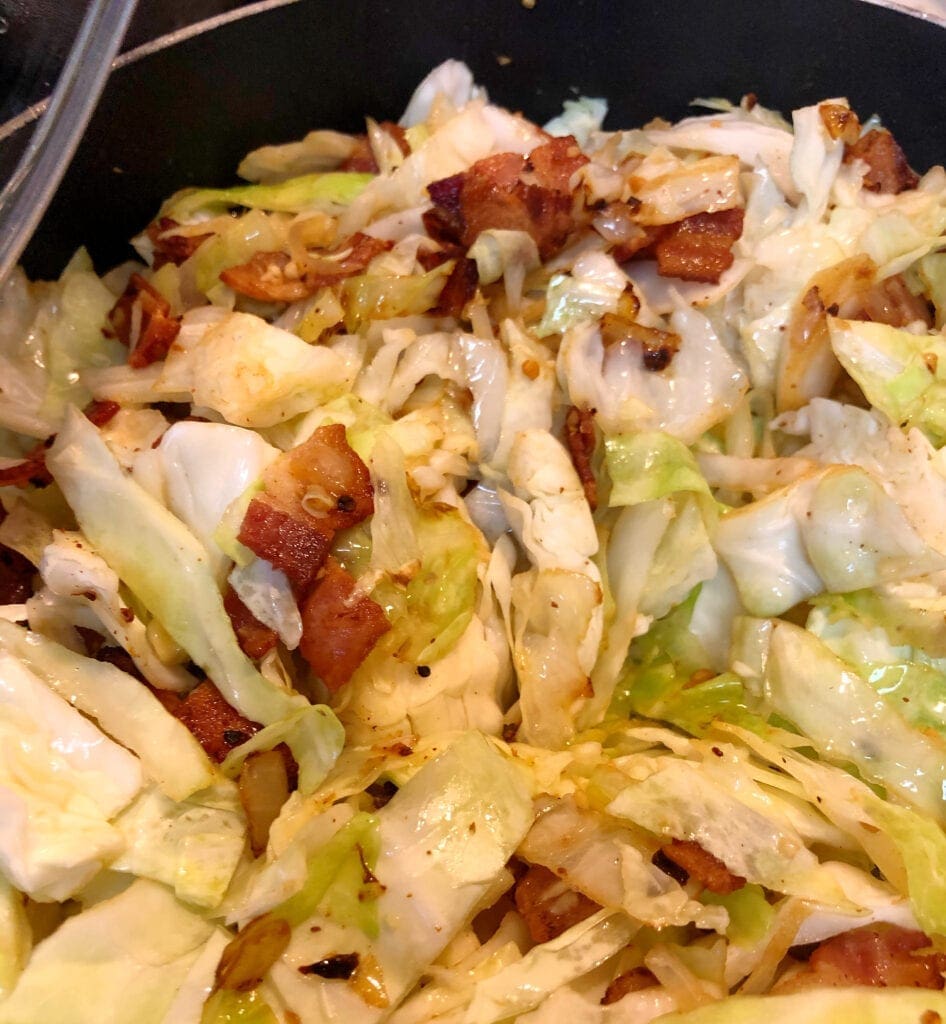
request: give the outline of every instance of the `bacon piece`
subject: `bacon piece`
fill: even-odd
[[[478,283],[478,275],[476,262],[461,256],[456,262],[445,283],[439,297],[437,311],[444,315],[459,318],[468,302],[474,297]]]
[[[544,260],[561,249],[575,225],[572,196],[568,188],[568,181],[575,170],[587,161],[580,153],[573,137],[551,141],[533,150],[528,162],[516,153],[496,154],[476,162],[465,172],[431,183],[427,189],[434,205],[423,217],[429,234],[439,242],[470,247],[481,232],[488,229],[520,230],[531,234]],[[536,179],[540,183],[524,180],[524,176]]]
[[[0,543],[0,605],[11,604],[22,604],[32,596],[33,590],[32,581],[37,571],[30,561],[17,551]],[[2,504],[0,504],[0,524],[5,520],[7,513]]]
[[[168,217],[162,217],[148,226],[145,233],[154,245],[153,269],[157,270],[166,263],[181,264],[193,255],[203,242],[212,236],[212,233],[193,235],[173,233],[173,229],[181,225],[175,220]]]
[[[851,145],[845,147],[844,162],[849,163],[857,159],[866,163],[868,168],[863,180],[863,187],[871,191],[889,194],[897,194],[905,190],[915,188],[920,178],[909,166],[905,154],[890,132],[883,129],[875,129],[868,132]]]
[[[582,484],[586,499],[592,511],[596,510],[598,502],[597,484],[591,463],[596,445],[594,415],[592,411],[571,406],[567,412],[565,424],[565,438],[572,462]]]
[[[52,482],[52,476],[46,468],[45,460],[46,452],[54,439],[50,438],[45,441],[40,442],[31,449],[22,461],[0,469],[0,486],[14,486],[19,488],[36,487],[44,487]]]
[[[618,1001],[628,994],[652,987],[658,983],[656,978],[650,970],[644,967],[637,967],[618,975],[608,986],[601,1000],[601,1005],[610,1005]]]
[[[575,138],[572,135],[554,138],[530,151],[527,165],[534,173],[537,183],[543,187],[567,194],[571,193],[570,179],[579,169],[589,163],[589,159],[583,154]]]
[[[571,888],[548,868],[540,865],[531,865],[517,883],[515,890],[515,903],[517,909],[524,919],[532,939],[536,943],[546,942],[560,935],[569,928],[595,913],[601,907],[581,893]]]
[[[891,925],[871,925],[838,935],[824,941],[812,952],[806,968],[788,978],[777,987],[779,991],[791,991],[811,987],[842,987],[849,986],[943,988],[946,968],[946,954],[917,951],[930,948],[930,940],[922,932]]]
[[[659,275],[706,283],[718,283],[720,277],[733,263],[732,245],[742,234],[744,210],[739,207],[723,211],[696,214],[666,227],[654,244]]]
[[[100,428],[110,422],[121,409],[120,403],[110,400],[93,400],[83,410],[86,417],[95,427]]]
[[[124,292],[107,315],[108,328],[105,332],[108,336],[117,338],[121,343],[130,348],[128,364],[139,369],[165,358],[180,329],[180,319],[170,316],[170,303],[140,275],[133,273]],[[141,317],[136,336],[135,331],[136,317]]]
[[[731,872],[721,860],[701,847],[698,842],[673,839],[670,843],[663,846],[660,851],[671,861],[683,869],[690,877],[694,878],[710,891],[719,894],[730,894],[746,885],[746,879]]]
[[[297,597],[308,592],[331,545],[332,533],[319,528],[317,522],[302,511],[288,510],[265,495],[252,499],[247,509],[237,539],[261,558],[266,559],[277,569],[284,572]]]
[[[288,509],[297,508],[316,521],[323,532],[342,530],[360,523],[374,511],[373,490],[367,466],[347,442],[345,426],[341,424],[331,424],[318,428],[309,438],[274,461],[263,474],[263,482],[267,493]]]
[[[278,637],[275,631],[261,623],[244,603],[232,587],[228,586],[225,592],[223,603],[241,648],[248,657],[258,660],[275,647]]]
[[[346,683],[380,638],[391,628],[381,606],[365,595],[354,595],[355,579],[333,558],[329,556],[314,586],[301,607],[303,631],[299,649],[303,657],[331,691],[335,692]]]
[[[243,743],[259,730],[259,725],[247,719],[229,705],[215,685],[209,680],[204,680],[182,700],[168,708],[192,733],[212,760],[218,763],[222,762],[233,748]]]
[[[304,267],[297,267],[288,254],[283,252],[257,252],[247,263],[225,269],[220,275],[222,281],[239,293],[260,301],[281,302],[294,302],[313,294],[321,287],[334,284],[362,272],[376,256],[392,247],[392,242],[357,233],[338,245],[331,256],[309,257]]]
[[[339,171],[346,171],[375,174],[379,173],[379,169],[369,142],[366,135],[357,135],[355,146],[348,158],[338,167]],[[405,131],[399,124],[389,121],[383,121],[378,125],[393,138],[404,156],[409,156],[410,148]]]

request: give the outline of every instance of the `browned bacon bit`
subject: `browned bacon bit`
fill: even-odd
[[[544,260],[561,249],[574,226],[572,196],[566,184],[576,169],[587,160],[579,157],[574,139],[567,138],[545,143],[530,154],[529,163],[520,155],[512,153],[497,154],[476,162],[466,171],[432,183],[427,188],[434,205],[423,217],[429,235],[441,243],[456,244],[468,249],[482,231],[490,229],[522,230],[532,236]],[[523,180],[523,175],[540,180],[539,184]]]
[[[733,263],[732,245],[742,234],[744,210],[739,207],[713,213],[699,213],[669,226],[654,244],[659,275],[704,283],[718,283],[720,277]]]
[[[35,487],[44,487],[51,483],[53,478],[47,469],[45,463],[45,458],[48,448],[52,442],[51,438],[46,441],[40,442],[29,451],[23,460],[0,469],[0,486],[12,486],[20,488]]]
[[[830,137],[834,140],[840,139],[847,145],[852,145],[857,142],[860,132],[860,123],[856,113],[844,104],[822,103],[818,108],[821,119]]]
[[[172,218],[162,217],[148,226],[145,232],[154,245],[153,269],[157,270],[166,263],[181,264],[194,254],[201,244],[207,239],[212,237],[212,233],[193,235],[175,234],[173,230],[181,225]]]
[[[853,144],[845,147],[844,161],[849,163],[858,158],[866,163],[868,168],[863,180],[863,187],[871,191],[890,194],[897,194],[905,190],[915,188],[920,178],[909,166],[905,154],[889,131],[881,129],[875,129],[866,133]]]
[[[364,271],[373,258],[391,248],[392,242],[357,233],[340,243],[332,253],[320,256],[310,255],[304,266],[298,267],[286,252],[257,252],[247,263],[225,269],[220,275],[222,281],[237,292],[259,301],[278,302],[294,302],[313,294],[321,287],[334,284]]]
[[[259,725],[247,719],[229,705],[215,685],[209,680],[205,680],[192,690],[183,700],[179,700],[170,710],[193,734],[210,758],[218,763],[222,762],[233,748],[245,742],[260,729]]]
[[[240,647],[247,656],[255,660],[259,660],[275,647],[278,637],[275,631],[261,623],[246,606],[230,585],[224,593],[224,607],[229,617]]]
[[[586,499],[592,511],[596,510],[598,502],[597,484],[592,465],[592,460],[596,445],[594,414],[589,410],[571,406],[567,412],[565,424],[565,438],[572,462],[582,484]]]
[[[601,1000],[601,1005],[610,1005],[617,1002],[626,995],[657,985],[657,980],[651,971],[644,967],[637,967],[618,975],[608,986]]]
[[[548,142],[535,148],[530,152],[527,165],[533,173],[538,184],[555,191],[567,194],[571,192],[570,182],[573,175],[582,167],[589,163],[588,159],[581,151],[574,136],[555,137]]]
[[[366,135],[355,136],[356,144],[348,158],[339,166],[338,170],[374,174],[379,173],[379,169],[369,142]],[[383,121],[378,126],[393,138],[404,156],[410,155],[410,148],[405,131],[399,124],[389,121]]]
[[[694,841],[673,839],[670,843],[663,846],[660,851],[671,861],[680,867],[710,891],[719,894],[730,894],[746,885],[746,879],[730,872],[723,862]]]
[[[140,368],[165,358],[180,329],[180,320],[170,316],[170,306],[166,299],[139,274],[133,273],[130,278],[126,289],[107,316],[108,329],[104,332],[130,348],[128,364],[136,368]],[[135,331],[136,321],[140,316],[140,320]]]
[[[119,403],[109,400],[93,400],[83,410],[86,417],[93,425],[99,428],[107,424],[120,411],[121,407]]]
[[[646,326],[616,314],[607,313],[602,316],[601,323],[602,343],[606,349],[618,344],[628,342],[640,345],[642,350],[642,361],[644,368],[654,372],[660,372],[669,365],[679,348],[681,340],[678,334]]]
[[[918,951],[930,948],[930,941],[922,932],[879,923],[834,936],[822,943],[812,952],[806,969],[793,976],[778,988],[781,992],[814,986],[827,987],[861,986],[942,989],[944,985],[943,972],[946,968],[946,954]]]
[[[926,300],[921,296],[913,294],[902,274],[897,274],[875,284],[862,297],[862,314],[873,321],[900,328],[916,321],[921,321],[928,327],[933,327],[933,318]]]
[[[478,283],[477,265],[475,261],[462,257],[457,260],[442,289],[438,301],[437,312],[447,316],[459,318],[468,302],[474,297]]]
[[[287,509],[297,508],[316,521],[324,531],[341,530],[358,524],[373,512],[373,490],[367,465],[347,443],[345,426],[341,424],[331,424],[319,428],[305,441],[280,457],[269,466],[262,477],[266,492]]]
[[[524,919],[532,939],[536,943],[546,942],[560,935],[569,928],[590,916],[600,908],[597,904],[569,886],[549,869],[540,865],[531,865],[526,872],[517,882],[515,890],[515,903],[518,911]]]
[[[331,545],[332,533],[319,528],[316,521],[301,511],[289,511],[264,495],[251,500],[241,525],[238,540],[261,558],[266,559],[277,569],[284,572],[297,596],[305,594],[314,581],[320,567]]]
[[[36,571],[31,562],[20,553],[6,545],[0,544],[0,604],[21,604],[30,598],[33,592],[32,581]],[[0,503],[0,524],[6,518],[7,512]]]
[[[301,606],[303,629],[299,650],[312,669],[332,692],[341,688],[349,679],[380,638],[391,628],[381,606],[367,596],[354,594],[355,580],[334,558],[328,557],[318,579]]]

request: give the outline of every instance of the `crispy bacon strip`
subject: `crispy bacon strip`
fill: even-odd
[[[548,142],[531,151],[528,162],[521,156],[513,153],[497,154],[476,162],[466,171],[432,183],[427,187],[434,207],[423,216],[428,233],[439,242],[470,247],[481,232],[488,229],[520,230],[532,235],[544,260],[562,248],[575,225],[572,195],[567,184],[575,170],[587,162],[573,137]]]
[[[355,580],[334,558],[328,557],[317,581],[301,607],[303,630],[299,650],[312,669],[333,693],[347,682],[378,641],[391,627],[381,606],[365,595],[354,596]]]
[[[196,235],[173,234],[173,229],[181,225],[172,218],[162,217],[148,226],[145,232],[154,245],[153,269],[157,270],[166,263],[181,264],[193,255],[205,240],[212,237],[212,233]]]
[[[618,975],[608,986],[601,1000],[601,1005],[610,1005],[618,1001],[627,995],[653,986],[659,983],[651,971],[644,967],[637,967]]]
[[[139,369],[165,358],[170,347],[180,330],[180,319],[170,316],[170,303],[140,275],[134,272],[130,278],[126,289],[107,316],[108,328],[105,333],[130,348],[128,364]],[[136,315],[140,317],[137,334],[134,338]]]
[[[284,454],[269,466],[262,477],[266,492],[288,509],[296,508],[317,522],[323,532],[342,530],[360,523],[374,511],[373,492],[369,469],[347,442],[345,427],[341,424],[331,424],[317,429],[309,439]]]
[[[322,287],[335,284],[347,278],[363,272],[374,257],[391,248],[392,242],[357,233],[340,243],[330,256],[310,256],[305,267],[298,267],[285,252],[257,252],[247,263],[225,269],[220,275],[222,281],[239,293],[260,301],[279,302],[294,302],[313,294]]]
[[[517,909],[524,919],[532,939],[536,943],[546,942],[558,936],[574,925],[590,916],[600,908],[597,904],[579,892],[573,889],[546,867],[532,864],[517,883],[515,890],[515,903]]]
[[[261,623],[243,602],[231,586],[227,586],[224,596],[224,608],[229,617],[241,649],[249,657],[255,660],[259,660],[275,647],[278,637],[275,631]]]
[[[891,925],[876,924],[841,934],[822,942],[812,953],[806,968],[788,978],[777,986],[779,992],[796,990],[811,987],[842,987],[849,986],[943,988],[946,968],[946,954],[917,951],[930,948],[930,940],[922,932]]]
[[[586,499],[592,511],[596,510],[598,503],[597,482],[591,465],[596,445],[594,415],[592,411],[571,406],[567,412],[565,424],[565,438],[572,462],[582,484]]]
[[[288,510],[265,495],[254,498],[249,504],[237,539],[261,558],[265,559],[285,574],[298,598],[308,592],[331,546],[332,533],[321,530],[315,520],[300,511]]]
[[[720,277],[733,263],[732,245],[742,234],[744,211],[739,207],[713,213],[699,213],[667,226],[655,243],[654,250],[660,276],[705,283],[718,283]]]
[[[845,147],[844,161],[849,163],[856,159],[864,161],[868,168],[863,180],[863,187],[871,191],[890,194],[897,194],[905,190],[915,188],[920,178],[909,166],[905,154],[890,132],[883,129],[875,129],[866,133],[853,144]]]
[[[208,679],[201,683],[182,700],[178,699],[176,704],[171,703],[169,709],[192,733],[212,760],[218,763],[222,762],[233,748],[243,743],[259,730],[260,726],[244,717],[229,705],[215,685]]]
[[[727,894],[742,888],[746,883],[746,879],[731,872],[720,859],[702,848],[697,842],[674,839],[670,843],[663,846],[660,850],[668,859],[681,868],[691,877],[696,879],[709,891],[719,894]]]

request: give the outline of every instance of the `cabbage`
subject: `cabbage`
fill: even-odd
[[[165,1014],[212,935],[215,927],[177,901],[165,887],[141,879],[120,894],[68,919],[48,938],[38,945],[11,996],[0,1005],[0,1024],[87,1024],[169,1024]],[[174,1024],[198,1024],[178,1018]]]
[[[600,130],[607,113],[608,105],[606,99],[581,96],[576,100],[564,100],[562,113],[544,124],[543,130],[554,136],[574,136],[580,147],[587,147],[594,133]]]
[[[475,987],[473,998],[463,1020],[465,1024],[489,1024],[504,1020],[533,1008],[560,986],[580,977],[618,953],[632,939],[637,927],[622,914],[601,910],[554,939],[536,946],[519,962],[508,966],[492,977],[479,982]]]
[[[218,990],[212,994],[205,1005],[199,1024],[278,1024],[277,1019],[257,988],[245,993],[228,990]],[[168,1014],[167,1024],[171,1024],[180,1018]]]
[[[766,1024],[773,1020],[790,1020],[798,1024],[916,1024],[926,1013],[946,1015],[946,996],[938,992],[920,992],[908,989],[880,990],[868,987],[852,988],[815,988],[790,995],[762,996],[733,996],[716,1003],[683,1013],[672,1013],[660,1018],[663,1024]]]
[[[495,892],[495,880],[503,875],[506,863],[531,824],[533,812],[522,769],[481,735],[467,733],[454,740],[442,753],[416,773],[378,813],[378,859],[372,871],[382,888],[377,893],[378,936],[373,939],[360,928],[361,911],[354,920],[315,914],[294,929],[288,952],[270,975],[273,984],[303,1018],[318,1012],[330,1019],[355,1011],[366,1021],[381,1019],[386,1011],[354,994],[350,988],[311,976],[304,980],[295,968],[337,953],[341,949],[359,951],[363,959],[371,957],[377,966],[374,972],[387,998],[385,1005],[396,1006],[489,894]],[[310,902],[304,896],[299,915],[309,911]],[[371,828],[364,818],[352,828]],[[341,832],[332,841],[343,847]],[[364,883],[363,869],[358,872],[358,881]]]
[[[214,771],[204,751],[186,727],[169,713],[147,687],[112,665],[85,657],[41,636],[0,620],[0,652],[16,658],[49,687],[81,712],[97,720],[104,731],[137,754],[146,773],[172,799],[181,800],[210,785],[214,778]]]
[[[267,443],[256,432],[227,424],[181,421],[171,426],[164,434],[154,456],[159,463],[168,507],[204,544],[216,575],[224,572],[228,561],[218,547],[215,534],[228,507],[262,476],[263,471],[281,452]]]
[[[262,624],[274,630],[288,649],[293,650],[299,645],[303,628],[301,615],[295,597],[285,573],[277,570],[265,559],[255,558],[245,566],[237,566],[229,574],[228,581],[242,602]]]
[[[399,122],[403,126],[407,128],[418,125],[427,120],[436,102],[446,100],[458,109],[479,96],[485,96],[485,91],[474,83],[472,72],[466,64],[457,60],[446,60],[433,69],[417,86]]]
[[[642,432],[637,434],[617,434],[605,438],[605,457],[607,470],[612,482],[609,503],[611,507],[633,505],[662,498],[680,492],[689,492],[710,497],[709,488],[699,469],[692,453],[680,441],[668,434],[657,432]]]
[[[831,346],[842,365],[861,388],[873,406],[885,413],[892,422],[921,429],[937,447],[946,442],[946,395],[939,370],[946,374],[946,348],[940,335],[917,334],[884,324],[828,318]]]
[[[230,704],[251,720],[270,727],[285,723],[276,742],[288,742],[300,766],[300,786],[307,791],[322,779],[342,746],[341,727],[329,710],[311,705],[303,696],[287,692],[264,679],[239,648],[203,547],[177,519],[122,473],[92,425],[78,413],[70,415],[47,459],[49,466],[87,536],[142,604],[151,612],[169,634],[211,678]],[[143,533],[149,537],[149,549],[143,552],[138,540]]]
[[[0,1003],[10,994],[29,957],[32,944],[32,936],[25,910],[23,896],[4,878],[0,877]]]
[[[157,394],[174,400],[184,394],[197,405],[214,410],[230,423],[246,427],[268,427],[285,421],[344,391],[352,382],[358,367],[349,364],[345,357],[324,346],[310,346],[293,334],[270,325],[259,317],[243,313],[222,314],[209,321],[202,311],[188,316],[169,354],[156,387]]]
[[[44,550],[39,568],[47,589],[60,599],[60,611],[64,603],[71,602],[88,609],[121,648],[127,651],[144,677],[152,685],[162,689],[180,692],[193,688],[197,681],[182,667],[164,664],[150,643],[145,625],[125,604],[120,595],[118,577],[90,547],[87,540],[79,533],[53,530],[53,541]]]
[[[596,410],[596,421],[606,434],[659,429],[689,444],[735,409],[747,387],[745,375],[728,353],[712,323],[700,311],[681,305],[671,317],[670,328],[682,337],[679,350],[666,370],[654,372],[643,367],[639,346],[624,342],[605,351],[600,333],[593,324],[581,324],[566,331],[558,354],[558,371],[573,404]]]
[[[821,117],[820,103],[795,110],[792,115],[794,136],[790,158],[790,169],[797,189],[804,199],[798,218],[816,222],[821,219],[827,207],[832,186],[841,164],[844,153],[844,142],[840,139],[832,139]],[[837,99],[824,102],[847,106],[846,100]]]
[[[0,328],[0,369],[4,384],[0,426],[35,438],[44,438],[55,431],[69,401],[83,406],[89,400],[89,392],[80,380],[79,372],[92,367],[104,367],[126,360],[126,349],[116,341],[105,338],[102,332],[106,316],[116,299],[95,274],[88,255],[81,249],[68,265],[57,283],[31,297],[23,277],[14,274],[3,288],[4,323]]]
[[[768,701],[781,715],[795,723],[823,755],[837,762],[854,764],[865,777],[884,785],[891,794],[942,820],[946,817],[943,786],[946,781],[946,740],[937,740],[913,728],[862,679],[805,630],[785,622],[777,622],[773,629],[766,667],[765,690]]]
[[[534,332],[539,339],[565,331],[580,324],[599,320],[605,313],[616,313],[622,296],[629,283],[627,276],[610,255],[592,251],[583,254],[576,259],[569,274],[554,275],[547,286],[545,310],[541,321]]]
[[[216,908],[222,901],[243,853],[246,833],[245,819],[235,784],[219,779],[214,785],[179,802],[175,802],[153,787],[146,790],[116,819],[115,825],[125,841],[124,851],[109,865],[110,869],[161,882],[169,886],[182,901],[199,907]]]
[[[120,836],[108,821],[130,802],[143,784],[139,760],[107,737],[8,653],[0,656],[0,729],[5,756],[0,769],[0,859],[6,877],[23,891],[38,899],[61,900],[72,895],[121,849]]]
[[[731,572],[746,610],[761,616],[776,615],[823,591],[848,592],[941,569],[944,556],[928,547],[898,505],[873,477],[856,467],[835,467],[808,475],[760,500],[727,513],[720,520],[713,544]]]
[[[185,190],[176,194],[162,207],[161,215],[183,222],[193,219],[195,214],[206,212],[218,212],[222,209],[233,207],[244,207],[289,213],[317,210],[333,211],[337,207],[351,203],[372,179],[370,174],[347,172],[307,174],[272,184],[240,185],[222,189],[202,188]]]
[[[634,217],[643,225],[671,224],[693,215],[706,212],[711,213],[742,205],[739,159],[730,155],[717,155],[685,160],[680,159],[662,147],[651,150],[633,169],[627,181],[632,193],[642,203]]]

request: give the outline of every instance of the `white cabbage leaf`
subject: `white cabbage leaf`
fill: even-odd
[[[86,1024],[167,1024],[167,1013],[178,989],[182,986],[214,933],[214,926],[176,900],[169,890],[154,882],[140,879],[120,894],[68,919],[35,949],[12,995],[0,1005],[0,1024]],[[198,1019],[177,1018],[174,1024],[198,1024]]]
[[[0,863],[7,878],[20,890],[40,900],[63,900],[74,894],[122,849],[122,838],[110,822],[137,794],[143,781],[139,760],[105,735],[10,654],[0,655],[0,737],[4,755],[0,770]]]

